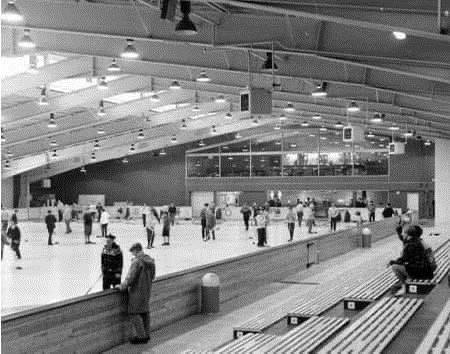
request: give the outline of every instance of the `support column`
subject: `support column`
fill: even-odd
[[[28,175],[21,175],[20,178],[20,187],[19,198],[18,207],[21,208],[29,208],[30,202],[30,185],[28,181]]]
[[[450,159],[447,157],[450,156],[450,140],[437,139],[435,142],[435,215],[435,225],[450,225],[450,214],[449,210],[450,192]]]

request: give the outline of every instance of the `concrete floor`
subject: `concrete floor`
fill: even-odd
[[[152,354],[181,353],[188,349],[205,351],[220,347],[232,340],[232,327],[241,324],[264,309],[274,308],[303,296],[313,296],[317,292],[330,287],[348,277],[360,277],[364,275],[366,279],[385,268],[388,261],[399,256],[402,246],[395,235],[387,239],[375,243],[371,249],[358,249],[341,256],[329,260],[285,279],[265,285],[250,293],[222,304],[220,313],[213,315],[194,315],[174,324],[153,332],[151,342],[145,345],[135,345],[125,344],[112,349],[107,353],[141,353]],[[418,332],[402,335],[403,340],[409,340],[417,346],[427,329],[427,325],[433,321],[433,315],[427,315],[427,322],[422,325],[412,322],[407,325],[414,328],[420,327],[420,336],[418,340]],[[434,248],[450,237],[438,228],[424,228],[424,235],[440,232],[440,236],[424,236],[425,242]],[[360,313],[350,313],[343,310],[342,302],[326,314],[337,316],[359,317]],[[264,333],[277,334],[285,333],[288,329],[286,322],[282,321],[268,329]],[[412,353],[402,349],[402,342],[392,342],[389,353]],[[448,288],[436,295],[440,304],[448,293]],[[439,307],[430,305],[437,313]],[[408,339],[412,334],[416,340]]]
[[[94,236],[101,234],[98,223],[93,226],[93,240],[97,244],[85,245],[82,224],[77,222],[72,223],[73,234],[65,234],[65,225],[58,222],[54,238],[59,244],[55,246],[47,246],[47,232],[44,222],[19,222],[22,234],[22,241],[21,245],[22,259],[18,261],[9,246],[5,247],[1,270],[1,314],[3,315],[83,295],[92,287],[91,292],[101,291],[100,266],[100,254],[105,241]],[[246,231],[241,223],[229,221],[219,225],[216,241],[203,242],[201,238],[201,226],[188,221],[184,221],[171,229],[171,246],[162,248],[161,227],[156,230],[155,248],[146,252],[155,258],[158,276],[182,270],[259,250],[250,237],[254,235],[254,230]],[[117,236],[116,240],[124,252],[124,277],[129,267],[131,256],[128,250],[133,243],[140,242],[146,247],[146,234],[140,220],[126,222],[113,220],[109,226],[109,231]],[[278,245],[287,242],[288,232],[286,224],[280,222],[269,225],[268,236],[270,245]],[[309,238],[304,226],[295,230],[295,240]],[[328,232],[328,225],[324,222],[319,222],[315,229],[319,234]],[[339,223],[338,228],[354,227],[354,224]],[[23,269],[16,269],[19,265]]]

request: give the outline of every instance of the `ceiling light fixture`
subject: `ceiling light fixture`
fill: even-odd
[[[129,153],[133,154],[134,153],[136,152],[135,145],[133,142],[130,146]]]
[[[304,127],[309,127],[310,123],[309,125],[309,122],[305,121],[301,123],[301,126]]]
[[[424,143],[425,146],[431,146],[432,143],[431,142],[428,138]]]
[[[384,119],[385,115],[384,114],[376,113],[375,113],[373,117],[369,120],[373,123],[382,123]]]
[[[278,71],[278,67],[276,63],[274,62],[273,57],[273,53],[271,52],[266,52],[266,58],[262,66],[261,71],[264,72],[276,72]]]
[[[296,109],[295,108],[293,104],[289,102],[285,108],[284,107],[285,112],[291,113],[295,112]]]
[[[276,125],[272,128],[275,130],[280,130],[281,128],[281,126],[277,124],[278,125]]]
[[[144,133],[142,128],[138,130],[140,131],[139,132],[137,138],[139,140],[143,140],[145,137]]]
[[[191,20],[189,16],[189,15],[191,11],[191,2],[189,1],[180,1],[180,9],[183,15],[181,20],[176,24],[175,30],[176,34],[187,35],[195,35],[197,34],[197,30],[195,25]]]
[[[186,119],[182,119],[181,129],[187,129]]]
[[[1,128],[1,143],[3,144],[7,142],[4,132],[3,128]]]
[[[317,113],[312,115],[312,119],[316,120],[320,120],[322,118],[320,114]]]
[[[47,97],[46,87],[44,85],[41,89],[41,91],[39,99],[39,105],[44,106],[49,104]]]
[[[360,106],[359,108],[358,104],[354,101],[353,100],[347,108],[347,111],[351,113],[357,112],[360,111]]]
[[[321,136],[320,139],[323,140],[327,140],[327,137],[325,136]]]
[[[177,142],[177,138],[175,134],[173,136],[172,134],[171,140],[170,140],[172,144],[178,143]]]
[[[282,114],[281,114],[279,118],[280,121],[286,121],[287,119],[286,115]]]
[[[326,132],[327,130],[327,128],[323,126],[322,126],[318,129],[322,132]]]
[[[121,69],[117,62],[118,61],[114,58],[113,57],[111,64],[108,66],[107,71],[110,72],[117,72],[121,71]]]
[[[199,104],[197,103],[195,103],[192,109],[193,112],[197,112],[201,110]]]
[[[7,160],[6,159],[4,168],[7,170],[9,170],[11,168],[10,163],[10,162],[11,161]]]
[[[211,134],[216,135],[217,134],[217,130],[215,125],[212,125],[211,132]]]
[[[373,132],[371,131],[369,131],[367,135],[368,138],[374,138],[375,136]]]
[[[56,141],[57,140],[51,140],[49,144],[51,147],[57,147],[58,145]]]
[[[327,95],[327,88],[328,84],[326,82],[322,82],[324,83],[317,85],[316,89],[312,91],[311,95],[314,97],[326,97]]]
[[[81,173],[85,174],[87,171],[85,167],[86,166],[82,166],[80,170]]]
[[[199,140],[201,141],[197,144],[201,147],[202,147],[206,145],[203,140]]]
[[[259,124],[259,120],[258,117],[256,117],[252,120],[252,124],[256,126],[257,125]]]
[[[411,130],[407,130],[409,131],[403,133],[403,136],[406,137],[412,137],[414,135],[412,131]]]
[[[178,81],[174,80],[175,81],[172,81],[169,87],[170,90],[177,90],[181,89],[181,86]]]
[[[167,153],[166,152],[164,149],[161,149],[159,155],[162,156],[166,156]]]
[[[95,152],[92,152],[91,155],[91,159],[92,161],[96,161],[96,157]]]
[[[341,122],[339,121],[335,123],[335,127],[339,129],[344,127],[344,124]]]
[[[399,40],[403,40],[406,39],[406,33],[399,31],[393,31],[392,34],[394,35],[395,39]]]
[[[6,154],[7,158],[11,158],[13,155],[13,154],[9,149]]]
[[[398,125],[394,124],[393,124],[387,128],[390,130],[393,131],[398,131],[400,129]]]
[[[58,157],[57,152],[56,150],[53,150],[51,158],[52,157],[54,159],[56,159]]]
[[[235,135],[235,139],[241,139],[242,137],[243,136],[239,133],[241,132],[237,132]]]
[[[219,95],[215,100],[216,103],[225,103],[226,101],[225,97],[223,96],[225,95]]]
[[[94,142],[94,150],[99,150],[100,148],[99,142],[100,141],[96,140]]]
[[[24,34],[23,36],[18,43],[18,46],[22,48],[28,49],[32,49],[36,47],[36,46],[35,42],[31,39],[30,33],[30,29],[24,29]]]
[[[124,164],[127,164],[129,162],[127,157],[122,157],[124,158],[120,161]]]
[[[134,40],[132,39],[126,39],[127,44],[125,49],[124,50],[120,55],[122,58],[129,59],[135,59],[139,58],[139,54],[136,49],[134,45]]]
[[[104,135],[105,134],[105,130],[102,128],[98,128],[97,133],[99,135]]]
[[[50,113],[50,117],[47,127],[53,129],[57,127],[57,126],[54,115],[54,113]]]
[[[152,102],[160,102],[161,100],[159,96],[160,95],[158,95],[155,93],[151,95],[150,100]]]
[[[100,90],[106,90],[108,89],[108,85],[106,81],[106,77],[104,76],[103,76],[98,79],[98,83],[97,88]]]
[[[205,71],[201,71],[199,75],[196,79],[197,82],[210,82],[211,80],[207,75]]]
[[[105,116],[106,114],[104,107],[104,103],[103,99],[101,100],[100,100],[98,109],[97,114],[99,116]]]
[[[16,1],[14,0],[9,0],[6,7],[3,9],[1,17],[2,20],[12,23],[16,23],[21,22],[24,20],[23,16],[20,12],[16,6]]]
[[[227,112],[225,115],[225,119],[229,119],[228,120],[233,118],[233,116],[231,112]]]

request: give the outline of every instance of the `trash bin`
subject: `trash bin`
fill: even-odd
[[[219,312],[220,294],[220,283],[219,279],[217,275],[213,273],[207,273],[202,277],[201,294],[201,313],[215,313]]]
[[[369,248],[371,247],[372,239],[372,233],[370,229],[366,227],[362,231],[362,248]]]

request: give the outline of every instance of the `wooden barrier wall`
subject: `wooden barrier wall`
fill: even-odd
[[[160,277],[154,283],[151,302],[152,329],[157,329],[198,312],[200,308],[200,283],[203,275],[210,272],[218,274],[221,282],[221,302],[227,301],[250,291],[261,285],[280,280],[305,268],[307,263],[307,245],[313,242],[320,253],[320,259],[325,260],[347,252],[358,247],[360,243],[360,231],[355,228],[336,233],[318,236],[311,239],[265,249],[259,252],[249,254]],[[102,292],[81,297],[2,317],[2,353],[34,353],[38,352],[53,353],[97,353],[121,344],[127,340],[126,296],[112,290]],[[374,241],[393,234],[397,219],[387,219],[367,225],[372,231]]]

